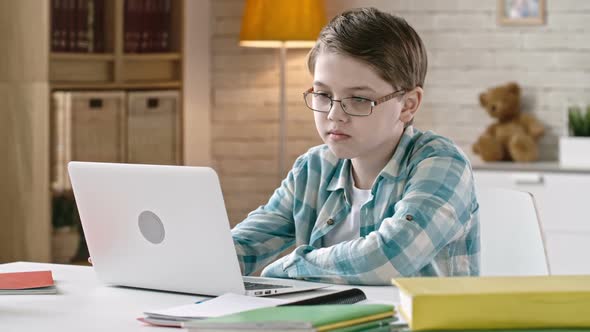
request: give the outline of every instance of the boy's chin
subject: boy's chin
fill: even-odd
[[[330,144],[327,144],[330,150],[337,158],[342,159],[351,159],[355,158],[358,154],[359,153],[355,153],[349,149],[343,149],[342,147],[334,146]]]

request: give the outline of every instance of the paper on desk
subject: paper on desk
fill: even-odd
[[[221,316],[247,310],[274,306],[288,302],[287,300],[263,297],[255,297],[228,293],[203,302],[179,306],[165,309],[149,311],[144,312],[145,315],[156,318],[171,319],[175,320],[198,319]]]

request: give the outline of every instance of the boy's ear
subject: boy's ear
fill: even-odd
[[[400,116],[400,120],[404,123],[409,123],[413,119],[415,115],[418,110],[422,100],[423,94],[423,90],[420,86],[408,91],[404,97],[404,104]]]

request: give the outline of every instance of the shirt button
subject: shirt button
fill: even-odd
[[[327,224],[331,226],[332,225],[334,225],[335,221],[331,218],[327,220]]]
[[[405,216],[405,218],[407,221],[411,221],[415,218],[413,216],[408,214],[408,215]]]

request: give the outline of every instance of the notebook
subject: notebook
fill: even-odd
[[[525,276],[503,277],[447,277],[439,278],[429,277],[407,278],[395,278],[392,282],[400,289],[400,313],[408,322],[412,330],[441,330],[498,329],[566,328],[590,328],[590,275],[581,275],[577,276]]]
[[[242,277],[218,178],[214,170],[206,167],[169,166],[80,162],[69,162],[68,169],[87,244],[97,276],[107,284],[215,296],[230,293],[264,296],[296,292],[328,287],[323,284],[284,279],[251,277]]]
[[[55,286],[51,271],[29,271],[25,272],[20,272],[0,273],[0,295],[36,294],[53,294],[57,293],[57,289]]]
[[[247,296],[229,293],[218,297],[195,303],[163,309],[146,311],[144,317],[137,319],[143,322],[153,325],[164,326],[180,326],[183,321],[216,317],[248,310],[266,307],[278,306],[301,305],[338,304],[352,304],[357,303],[366,299],[366,295],[359,288],[353,288],[312,297],[301,300],[291,301],[284,299],[265,297],[254,298]]]
[[[184,322],[181,326],[198,331],[226,331],[239,329],[239,331],[263,331],[267,330],[278,331],[286,330],[293,331],[330,331],[365,323],[393,317],[395,312],[392,305],[378,304],[350,305],[330,304],[332,305],[291,306],[269,307],[251,310],[229,315],[197,321]]]

